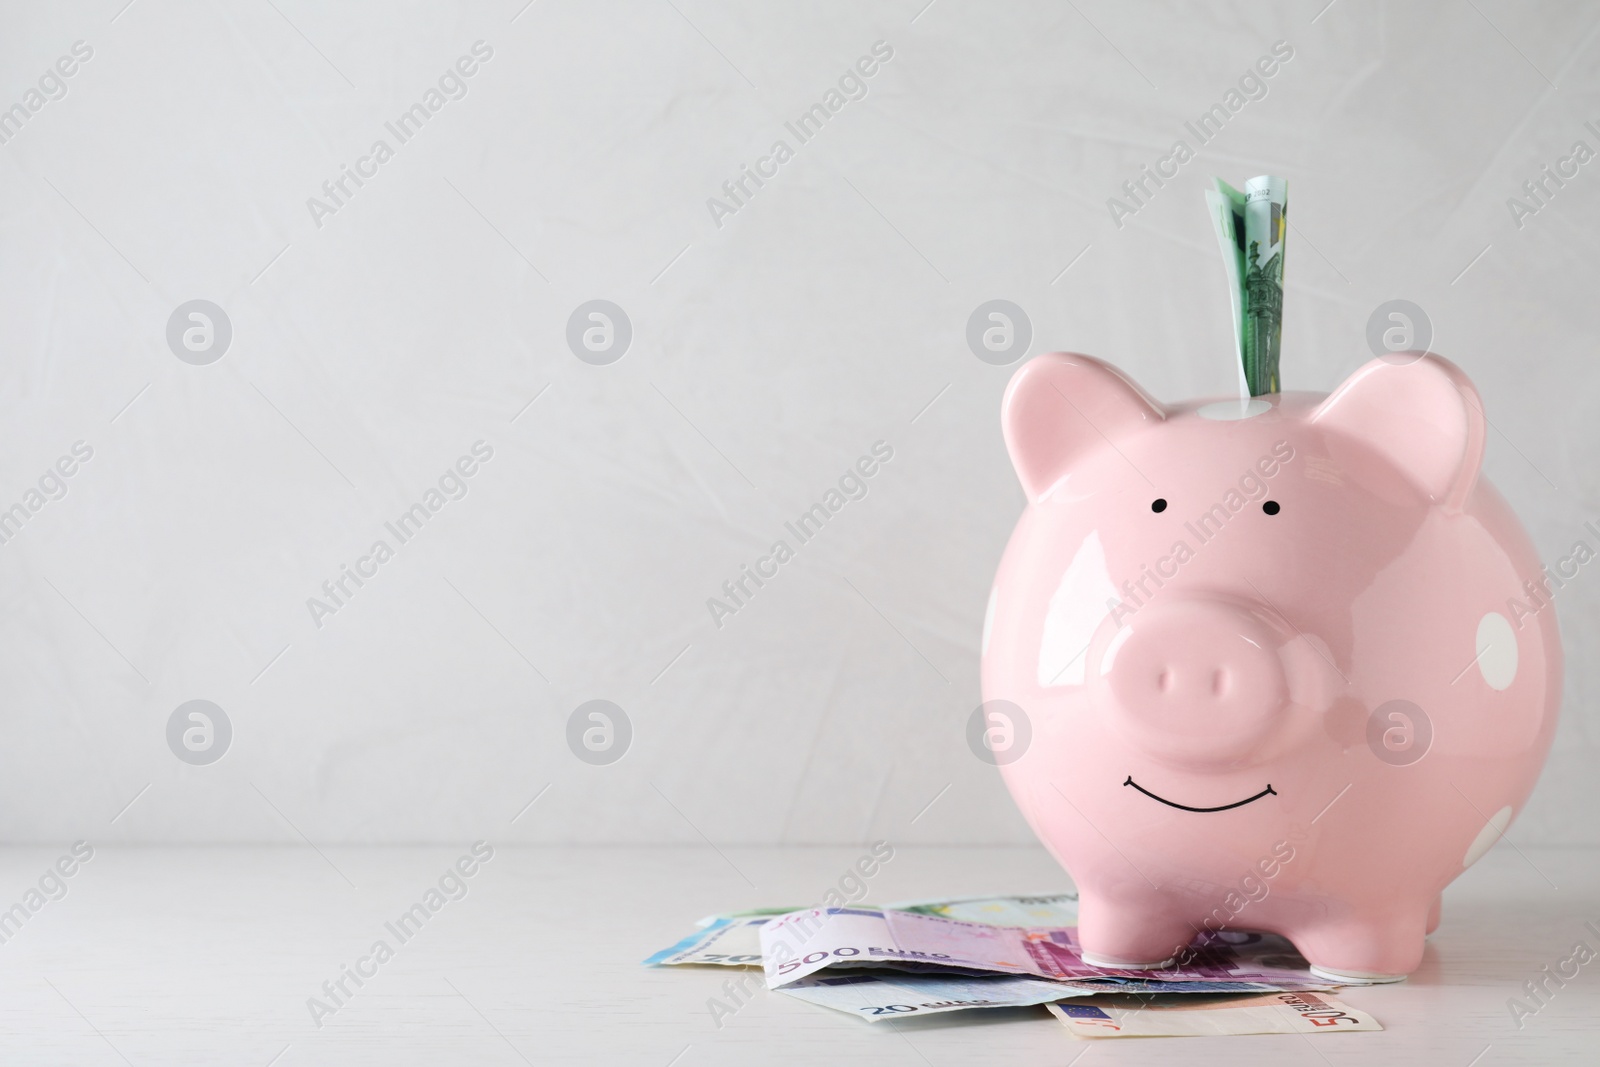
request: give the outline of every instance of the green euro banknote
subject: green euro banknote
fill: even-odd
[[[1282,332],[1284,251],[1287,228],[1287,182],[1279,176],[1259,176],[1248,180],[1242,192],[1217,178],[1214,189],[1206,191],[1208,208],[1222,253],[1229,291],[1242,395],[1257,396],[1282,391],[1279,370]]]
[[[1028,927],[1076,925],[1078,896],[1074,891],[1045,894],[982,896],[911,901],[884,905],[887,910],[906,911],[992,925]]]

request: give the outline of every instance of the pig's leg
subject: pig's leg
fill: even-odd
[[[1082,958],[1092,966],[1127,969],[1154,969],[1168,964],[1195,937],[1196,929],[1178,915],[1161,895],[1154,892],[1130,893],[1121,885],[1115,901],[1080,888],[1078,935]]]
[[[1435,898],[1428,915],[1426,927],[1426,934],[1431,935],[1436,931],[1440,924],[1441,918],[1442,894]]]
[[[1418,902],[1387,913],[1354,915],[1289,932],[1291,939],[1319,977],[1356,984],[1384,983],[1402,980],[1420,964],[1424,949],[1424,937],[1430,914],[1430,904]]]

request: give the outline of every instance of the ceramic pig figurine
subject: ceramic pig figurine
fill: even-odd
[[[983,708],[993,723],[1031,737],[1021,758],[999,761],[1009,789],[1033,829],[1079,885],[1082,956],[1094,965],[1144,970],[1168,962],[1202,930],[1272,931],[1288,937],[1324,978],[1355,982],[1396,981],[1416,968],[1439,917],[1440,891],[1498,840],[1529,795],[1551,742],[1560,699],[1561,651],[1548,580],[1511,509],[1480,474],[1486,422],[1476,390],[1455,365],[1434,356],[1414,353],[1371,361],[1330,395],[1306,393],[1162,406],[1111,366],[1081,355],[1042,355],[1019,369],[1004,396],[1003,436],[1029,502],[1000,563],[984,624]]]

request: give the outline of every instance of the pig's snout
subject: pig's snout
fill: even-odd
[[[1280,652],[1286,637],[1260,612],[1244,605],[1209,599],[1151,603],[1125,622],[1105,646],[1099,671],[1119,727],[1142,749],[1157,758],[1192,766],[1222,766],[1248,763],[1271,734],[1289,700],[1289,686]]]

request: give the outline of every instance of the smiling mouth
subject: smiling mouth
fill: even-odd
[[[1143,794],[1166,805],[1182,810],[1200,813],[1218,812],[1240,807],[1269,795],[1278,795],[1269,783],[1263,791],[1245,799],[1232,803],[1215,807],[1193,807],[1176,803],[1159,796],[1138,785],[1130,775],[1122,785],[1131,786]]]

